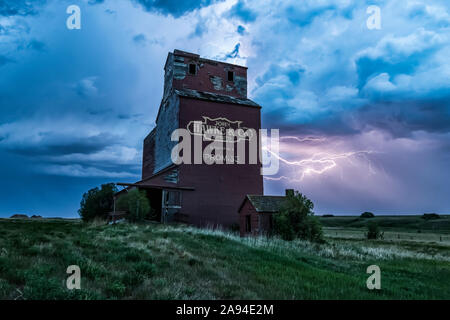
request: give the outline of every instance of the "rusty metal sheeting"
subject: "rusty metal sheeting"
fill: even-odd
[[[231,103],[235,104],[251,106],[261,108],[258,104],[249,99],[243,99],[230,96],[217,94],[208,92],[204,92],[190,89],[179,90],[175,89],[175,93],[180,96],[185,97],[204,100],[216,102],[227,103]]]
[[[285,200],[285,196],[273,196],[253,195],[247,195],[248,200],[250,201],[257,212],[278,212],[280,208],[283,204]]]

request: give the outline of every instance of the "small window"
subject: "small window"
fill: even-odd
[[[247,233],[250,233],[251,231],[251,215],[246,215],[245,220],[245,229]]]
[[[194,75],[196,74],[196,64],[189,64],[189,74]]]
[[[228,71],[228,81],[229,81],[233,82],[234,80],[234,72],[232,71]]]

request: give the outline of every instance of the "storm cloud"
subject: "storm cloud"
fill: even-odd
[[[140,176],[142,140],[153,127],[163,88],[163,67],[168,51],[179,49],[248,66],[249,97],[262,105],[262,127],[280,129],[281,170],[277,175],[265,178],[265,194],[282,194],[284,188],[296,188],[314,200],[317,213],[358,213],[368,210],[378,213],[418,213],[426,211],[449,212],[450,206],[446,184],[449,179],[450,139],[450,18],[448,1],[396,1],[392,0],[350,1],[327,0],[321,1],[274,1],[213,0],[201,1],[87,0],[78,2],[82,12],[82,30],[68,30],[65,25],[69,1],[0,1],[0,168],[1,186],[0,217],[23,211],[56,216],[75,216],[82,192],[101,183],[113,181],[137,181]],[[366,25],[368,5],[378,5],[381,10],[381,30],[369,30]]]

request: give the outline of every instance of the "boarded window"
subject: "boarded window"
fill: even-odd
[[[189,64],[189,74],[194,75],[196,74],[196,64]]]
[[[164,194],[165,196],[164,203],[166,207],[172,207],[170,208],[179,207],[181,208],[181,191],[172,191],[165,190]]]
[[[230,71],[228,71],[228,81],[229,81],[233,82],[234,80],[234,72]]]
[[[246,215],[245,218],[245,229],[247,233],[250,233],[251,231],[251,215]]]

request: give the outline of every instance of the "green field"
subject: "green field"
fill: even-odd
[[[401,234],[400,240],[394,237],[373,241],[363,240],[365,221],[354,217],[320,218],[325,227],[327,244],[319,245],[303,241],[286,242],[278,239],[254,238],[240,238],[233,233],[182,226],[171,226],[147,223],[137,225],[122,223],[114,225],[86,224],[76,220],[27,219],[23,220],[0,219],[0,299],[450,299],[450,254],[448,218],[429,224],[416,217],[403,217],[408,223],[401,224],[401,218],[376,218],[386,233]],[[65,286],[68,265],[80,265],[82,290],[69,291]],[[381,268],[381,290],[368,290],[366,286],[366,268],[374,263]],[[408,239],[408,236],[425,236],[420,239]],[[439,236],[446,237],[441,242]]]
[[[377,216],[373,218],[362,218],[355,216],[320,217],[321,224],[326,227],[354,228],[358,229],[366,227],[368,222],[376,222],[383,230],[394,231],[403,231],[411,233],[417,233],[424,232],[450,235],[450,215],[440,215],[440,219],[430,220],[424,220],[421,215],[411,216],[406,215],[404,216]]]
[[[384,233],[383,242],[407,245],[408,243],[413,246],[430,245],[437,244],[439,245],[450,246],[450,215],[441,215],[440,219],[432,220],[425,220],[420,216],[380,216],[368,219],[352,216],[328,217],[321,217],[320,220],[323,226],[327,237],[337,240],[364,240],[366,237],[366,232],[367,224],[372,221],[376,222]]]

